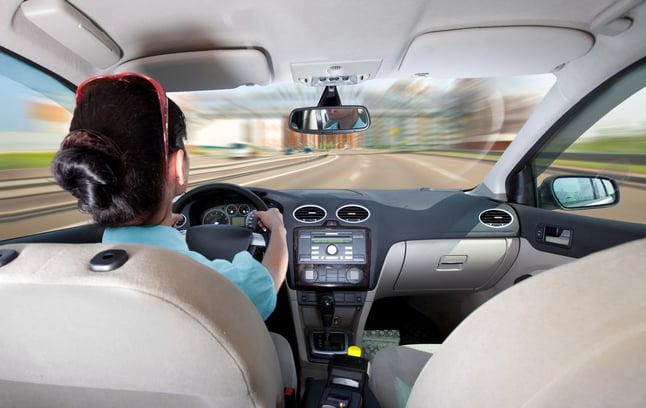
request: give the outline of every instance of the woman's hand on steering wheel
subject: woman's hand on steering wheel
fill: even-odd
[[[264,211],[259,210],[255,212],[256,221],[260,229],[265,232],[270,231],[277,227],[284,227],[283,217],[279,210],[275,208],[269,208],[268,210]]]

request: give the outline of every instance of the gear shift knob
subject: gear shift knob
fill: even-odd
[[[322,295],[319,302],[320,311],[324,327],[331,327],[334,314],[335,303],[333,295]]]

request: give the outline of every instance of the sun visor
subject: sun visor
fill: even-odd
[[[106,68],[116,63],[122,57],[122,52],[115,42],[98,26],[80,11],[64,0],[30,0],[21,3],[20,9],[27,19],[52,38],[79,56],[97,67]]]
[[[233,49],[211,50],[160,55],[132,60],[120,65],[115,71],[119,72],[132,71],[142,73],[152,77],[159,81],[164,87],[166,91],[172,92],[223,89],[230,89],[245,85],[265,85],[269,83],[272,77],[269,63],[265,53],[258,49]]]
[[[433,32],[420,35],[412,41],[400,65],[400,71],[404,74],[438,77],[467,78],[536,74],[552,72],[561,65],[585,55],[594,45],[594,37],[588,33],[580,30],[557,27],[533,26],[514,26],[512,27],[484,27]]]

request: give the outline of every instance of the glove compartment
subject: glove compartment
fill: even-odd
[[[488,288],[494,285],[512,265],[518,253],[519,247],[517,238],[497,238],[493,239],[452,239],[407,241],[396,244],[393,248],[393,254],[401,254],[403,258],[399,272],[393,282],[392,290],[396,292],[423,293],[429,292],[460,291],[474,291]]]

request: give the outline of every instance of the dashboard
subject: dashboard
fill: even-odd
[[[298,291],[367,291],[375,289],[380,279],[389,283],[388,291],[408,294],[435,291],[475,291],[491,284],[502,275],[518,249],[514,242],[519,234],[519,226],[513,207],[487,198],[472,196],[459,191],[427,190],[273,190],[254,188],[247,191],[267,207],[276,207],[282,212],[287,232],[290,255],[287,284],[290,289]],[[238,191],[230,191],[225,184],[215,183],[211,189],[207,186],[182,204],[180,211],[187,221],[180,229],[201,225],[227,225],[252,229],[254,223],[253,214],[261,205]]]

